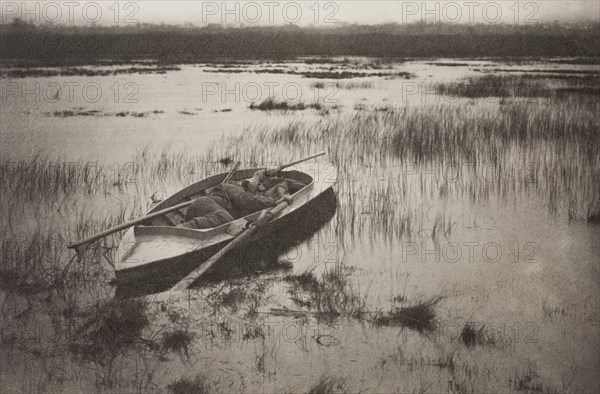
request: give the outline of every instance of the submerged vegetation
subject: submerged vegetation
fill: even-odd
[[[317,317],[326,320],[332,321],[340,317],[360,319],[364,318],[368,312],[366,308],[366,298],[356,293],[356,289],[352,288],[349,279],[350,273],[345,271],[343,266],[337,266],[329,271],[324,272],[320,279],[317,279],[312,272],[306,272],[302,274],[294,276],[288,276],[283,279],[291,285],[288,291],[294,304],[299,307],[304,308],[317,311]]]
[[[436,90],[443,95],[473,98],[490,97],[545,97],[549,96],[551,92],[542,80],[529,79],[521,77],[496,75],[491,74],[478,77],[471,77],[456,83],[439,83],[435,85]]]
[[[343,379],[338,379],[330,377],[323,377],[313,386],[312,386],[308,392],[308,394],[343,394],[347,392],[347,390],[345,387],[345,383]]]
[[[442,297],[435,297],[430,299],[419,301],[415,301],[411,304],[393,308],[391,312],[385,314],[381,314],[375,317],[374,324],[378,326],[398,326],[411,328],[419,332],[432,331],[436,328],[436,319],[435,306],[441,301]]]
[[[332,79],[336,80],[357,78],[374,77],[384,77],[387,79],[409,79],[413,77],[413,74],[406,72],[373,72],[357,71],[356,69],[348,70],[339,70],[335,71],[331,70],[298,71],[292,68],[276,68],[272,69],[240,68],[207,68],[204,72],[221,73],[226,73],[237,74],[246,72],[258,74],[277,74],[300,75],[305,78],[322,79]]]
[[[198,375],[193,379],[183,377],[170,383],[167,387],[171,393],[176,394],[211,394],[215,392],[212,390],[211,385],[207,377],[203,375]]]
[[[192,343],[194,335],[183,329],[177,329],[177,330],[170,332],[164,334],[162,340],[162,346],[167,350],[183,353],[189,357],[189,349]]]
[[[326,89],[332,86],[338,89],[344,89],[348,90],[359,89],[373,89],[375,84],[371,81],[339,81],[337,82],[315,82],[311,84],[311,87],[318,89]]]
[[[316,102],[305,104],[302,102],[293,103],[289,103],[286,101],[279,101],[272,97],[269,97],[258,104],[252,103],[249,107],[250,109],[264,111],[278,110],[287,111],[296,111],[308,109],[322,110],[322,105]]]
[[[70,345],[70,351],[85,358],[95,359],[104,364],[104,358],[126,351],[127,347],[142,340],[143,331],[150,323],[146,314],[147,305],[145,300],[129,300],[121,301],[116,300],[98,304],[91,310],[83,314],[86,318],[80,326],[75,329],[75,334]]]
[[[463,327],[460,336],[460,338],[464,344],[468,347],[475,347],[476,345],[483,346],[491,346],[495,344],[496,340],[493,336],[488,335],[485,325],[477,326],[470,322],[467,322]]]
[[[65,118],[69,117],[82,116],[104,117],[108,116],[125,117],[129,117],[144,118],[150,115],[155,115],[165,113],[161,110],[147,111],[143,112],[137,111],[121,111],[112,113],[108,112],[104,112],[99,110],[87,110],[84,108],[75,108],[71,110],[64,110],[51,112],[44,112],[44,115]]]

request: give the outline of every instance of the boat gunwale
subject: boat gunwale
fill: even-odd
[[[171,226],[136,226],[133,228],[135,236],[147,237],[158,236],[163,236],[182,237],[203,240],[208,240],[215,239],[215,242],[207,243],[207,246],[219,241],[221,235],[225,238],[232,236],[231,231],[238,227],[259,217],[264,210],[260,210],[230,222],[228,222],[216,227],[205,229],[192,229],[183,227]],[[162,203],[169,202],[169,204],[159,204],[148,212],[149,214],[175,205],[187,196],[199,193],[204,190],[217,186],[228,173],[222,173],[195,183],[181,190]],[[314,189],[315,183],[315,178],[301,171],[293,170],[291,171],[283,171],[281,178],[286,179],[299,180],[303,183],[309,181],[306,185],[292,195],[296,198],[305,194]],[[248,177],[240,177],[240,173],[245,172],[250,172],[254,173],[256,169],[236,171],[232,177],[232,180],[239,180],[248,179]],[[289,212],[309,202],[310,200],[291,208],[287,207],[274,221],[284,216]],[[195,189],[202,183],[209,183],[202,189]],[[297,178],[306,177],[304,182]],[[216,184],[212,184],[214,180]]]

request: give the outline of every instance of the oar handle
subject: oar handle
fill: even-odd
[[[280,166],[275,169],[274,172],[278,172],[283,170],[284,169],[308,160],[325,155],[325,151],[318,153],[311,156],[300,159],[286,164]]]
[[[241,163],[239,160],[234,167],[228,174],[225,178],[222,183],[227,183],[231,179],[233,175],[241,164]]]
[[[128,228],[140,223],[144,222],[148,220],[185,207],[191,204],[194,201],[192,200],[152,213],[140,218],[130,221],[124,223],[120,225],[110,228],[85,239],[76,242],[69,245],[68,244],[68,248],[73,249],[78,247],[92,242],[124,229]]]

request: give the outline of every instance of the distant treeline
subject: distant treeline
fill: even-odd
[[[291,26],[269,27],[225,28],[218,25],[210,25],[202,28],[165,25],[134,25],[119,27],[38,26],[21,22],[0,25],[0,60],[17,59],[51,63],[66,63],[91,62],[102,59],[122,60],[153,59],[168,62],[199,62],[220,59],[284,59],[302,56],[362,56],[402,58],[407,57],[534,57],[542,56],[589,57],[600,56],[600,24],[577,24],[493,25],[485,24],[465,25],[436,23],[388,24],[372,26],[350,25],[331,27],[303,27]]]

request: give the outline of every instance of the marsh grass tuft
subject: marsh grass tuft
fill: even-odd
[[[419,332],[432,331],[436,329],[436,306],[444,297],[435,297],[425,300],[417,301],[398,307],[394,306],[390,313],[368,312],[366,298],[356,294],[349,280],[349,274],[341,265],[323,273],[319,279],[311,271],[296,275],[290,275],[283,279],[291,285],[288,291],[292,301],[299,307],[318,310],[317,318],[329,321],[342,317],[352,318],[362,320],[368,319],[376,326],[397,326],[410,328]],[[405,297],[398,297],[395,299],[405,303]]]
[[[334,394],[345,393],[347,392],[345,380],[337,378],[329,377],[323,377],[309,389],[308,394]]]
[[[219,311],[224,308],[232,312],[237,312],[243,305],[248,296],[247,290],[242,285],[229,285],[227,290],[225,290],[225,285],[218,290],[210,294],[206,299],[213,308],[215,312]]]
[[[539,377],[538,373],[530,367],[527,371],[523,372],[518,372],[514,374],[514,376],[509,379],[509,383],[515,391],[534,392],[543,392],[544,390],[543,384],[538,381]]]
[[[343,267],[339,265],[325,272],[317,279],[313,272],[306,272],[299,275],[288,276],[283,279],[291,285],[288,291],[292,300],[297,306],[308,308],[318,311],[317,317],[326,321],[331,321],[341,317],[357,318],[362,319],[366,313],[366,299],[355,292],[349,281],[349,277],[350,273]]]
[[[297,285],[304,291],[309,292],[313,292],[317,290],[319,286],[319,282],[315,276],[312,271],[306,271],[301,274],[297,275],[290,275],[284,278],[287,282],[292,283]]]
[[[595,224],[600,224],[600,211],[597,212],[589,213],[587,219],[588,223]]]
[[[462,328],[460,338],[465,345],[470,348],[477,346],[493,346],[496,342],[495,338],[491,336],[488,336],[485,330],[485,325],[483,325],[478,329],[475,324],[468,321]]]
[[[242,329],[242,340],[245,341],[253,342],[259,339],[265,339],[265,333],[261,325],[257,324],[246,324]]]
[[[173,331],[169,332],[163,334],[162,341],[162,347],[168,351],[172,351],[182,353],[189,357],[189,347],[193,341],[194,335],[186,330],[178,329]]]
[[[233,288],[228,292],[223,294],[221,298],[221,302],[224,307],[236,311],[239,305],[244,302],[247,296],[246,291],[239,287],[235,287],[237,288]]]
[[[149,326],[149,320],[146,314],[147,302],[141,299],[120,301],[112,300],[101,303],[88,312],[89,318],[83,322],[76,331],[74,340],[70,345],[70,350],[74,353],[79,354],[85,358],[100,361],[104,358],[126,351],[129,346],[142,341],[142,334],[144,329]]]
[[[211,394],[215,392],[211,384],[206,376],[202,375],[198,375],[193,379],[183,377],[170,383],[167,388],[171,393],[176,394]]]
[[[293,103],[289,103],[286,101],[277,101],[274,97],[269,97],[257,105],[253,102],[249,107],[250,109],[264,111],[280,110],[285,111],[298,111],[307,109],[311,109],[322,110],[323,106],[319,103],[315,102],[307,104],[301,102]]]
[[[437,305],[442,299],[442,297],[435,297],[425,300],[415,301],[408,305],[397,307],[393,307],[392,311],[387,313],[381,313],[373,319],[373,323],[377,326],[396,326],[409,328],[419,332],[433,331],[436,327],[436,314],[435,309]]]

